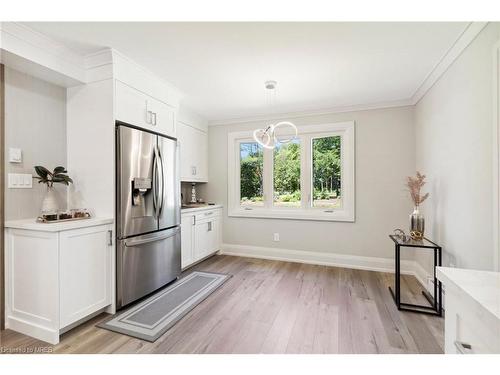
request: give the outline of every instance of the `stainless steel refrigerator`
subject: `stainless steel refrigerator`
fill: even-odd
[[[117,229],[117,265],[116,269],[117,283],[116,292],[117,308],[120,308],[150,293],[176,279],[181,274],[181,252],[180,215],[181,201],[179,167],[179,148],[177,140],[139,129],[117,122],[116,133],[116,175],[117,189],[116,193]]]

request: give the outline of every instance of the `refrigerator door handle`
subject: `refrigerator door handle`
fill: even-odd
[[[126,247],[132,247],[145,244],[162,240],[172,237],[178,234],[178,233],[180,229],[179,228],[175,228],[171,230],[167,230],[166,233],[152,237],[145,238],[139,239],[126,239],[124,242]]]
[[[156,144],[154,148],[153,163],[153,177],[153,189],[152,187],[153,201],[154,215],[157,220],[158,218],[158,195],[157,197],[158,191],[158,179],[157,172],[158,168],[157,153]]]
[[[161,215],[163,211],[165,199],[165,182],[163,157],[160,149],[158,149],[158,153],[160,165],[159,169],[161,172],[161,199],[159,205],[158,216],[162,216]]]
[[[176,194],[178,198],[178,201],[177,220],[180,225],[180,208],[182,205],[181,181],[180,172],[180,143],[178,142],[176,143],[175,158],[175,165],[176,187]]]

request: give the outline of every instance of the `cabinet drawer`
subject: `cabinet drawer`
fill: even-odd
[[[447,291],[447,307],[445,319],[445,331],[448,330],[451,332],[445,332],[447,343],[447,353],[479,354],[500,353],[500,324],[497,320],[489,319],[488,312],[474,304],[461,291]]]
[[[197,223],[203,220],[213,218],[211,217],[216,217],[221,216],[221,210],[219,209],[213,209],[215,210],[205,211],[201,212],[195,215],[195,217],[196,223]]]
[[[479,321],[471,321],[459,313],[457,316],[457,326],[456,339],[454,343],[458,353],[467,354],[479,354],[496,353],[495,348],[494,339],[489,332],[484,330]]]

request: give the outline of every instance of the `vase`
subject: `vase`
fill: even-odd
[[[415,236],[412,235],[412,237],[419,237],[423,238],[424,234],[425,226],[425,219],[423,215],[419,212],[419,207],[415,206],[414,210],[410,216],[410,233],[414,233],[417,235]]]
[[[56,194],[54,188],[51,186],[47,186],[47,190],[44,198],[42,202],[42,206],[41,210],[43,214],[53,213],[57,213],[58,209],[58,204]]]

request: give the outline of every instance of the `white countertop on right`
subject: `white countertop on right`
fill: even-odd
[[[444,267],[437,267],[437,278],[446,285],[452,284],[461,290],[500,320],[500,272],[484,271]]]

